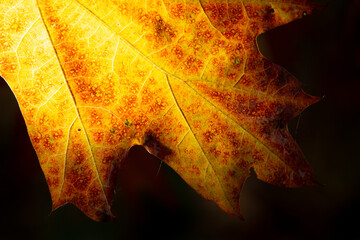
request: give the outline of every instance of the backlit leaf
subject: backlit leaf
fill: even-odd
[[[0,73],[15,94],[25,120],[32,143],[36,151],[50,190],[54,209],[66,203],[73,203],[92,219],[99,221],[113,216],[111,209],[116,173],[131,146],[140,145],[172,167],[184,180],[205,198],[214,201],[227,212],[240,217],[239,197],[242,186],[253,167],[259,179],[279,186],[294,187],[314,184],[311,168],[287,130],[287,122],[318,99],[303,93],[297,80],[283,69],[265,58],[259,53],[256,43],[256,36],[265,31],[299,18],[312,10],[313,6],[304,0],[276,0],[272,1],[254,0],[96,0],[3,0],[0,4]]]

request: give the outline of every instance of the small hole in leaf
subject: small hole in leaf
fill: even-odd
[[[81,131],[80,127],[79,129],[76,130]]]
[[[269,11],[270,13],[274,13],[275,12],[274,8],[270,8]]]
[[[304,10],[302,15],[304,16],[307,16],[307,12],[305,11]]]

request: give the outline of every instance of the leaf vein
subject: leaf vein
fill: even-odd
[[[190,132],[191,132],[195,139],[201,151],[205,158],[211,166],[214,171],[214,168],[211,162],[206,155],[200,143],[192,129],[184,113],[180,107],[176,98],[173,92],[173,90],[169,81],[168,76],[169,75],[166,75],[166,79],[171,93],[175,103],[181,114],[183,118],[187,124]],[[219,178],[217,174],[215,174],[216,177],[220,185],[226,199],[232,208],[235,210],[234,206],[232,204],[229,199],[227,194],[224,189],[223,185]]]
[[[94,166],[96,170],[97,178],[98,178],[101,185],[102,192],[106,201],[108,210],[110,213],[110,204],[105,193],[101,179],[99,175],[99,172],[96,165],[95,158],[93,151],[91,147],[88,135],[80,117],[79,110],[77,106],[76,100],[68,82],[65,72],[60,60],[56,49],[54,46],[53,41],[48,28],[44,20],[44,19],[38,0],[36,0],[37,6],[39,11],[40,17],[42,21],[51,43],[53,47],[54,52],[57,58],[59,65],[60,68],[63,74],[64,80],[67,85],[67,86],[72,97],[73,102],[75,107],[77,118],[79,118],[79,121],[84,131],[85,136],[87,140],[87,143],[91,153],[91,157],[93,161]],[[64,176],[64,182],[65,180],[65,175]],[[69,148],[67,147],[66,151]],[[64,173],[65,174],[65,170]]]

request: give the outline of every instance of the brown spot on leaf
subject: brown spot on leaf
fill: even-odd
[[[172,150],[161,143],[152,132],[147,132],[145,135],[143,145],[151,149],[152,153],[156,156],[161,159],[163,159],[167,156],[172,154]]]

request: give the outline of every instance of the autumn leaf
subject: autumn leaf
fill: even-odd
[[[276,0],[272,1],[254,0],[186,0],[140,0],[136,1],[120,0],[5,0],[0,2],[0,73],[15,94],[26,123],[28,132],[50,189],[54,210],[65,203],[73,203],[92,219],[100,221],[113,216],[111,209],[116,173],[132,145],[141,145],[170,166],[192,187],[205,198],[214,201],[228,213],[241,217],[239,198],[242,186],[253,167],[259,179],[279,186],[294,187],[314,184],[311,168],[288,131],[287,122],[318,99],[302,92],[298,81],[286,71],[260,55],[255,39],[260,33],[299,18],[314,8],[306,0]]]

